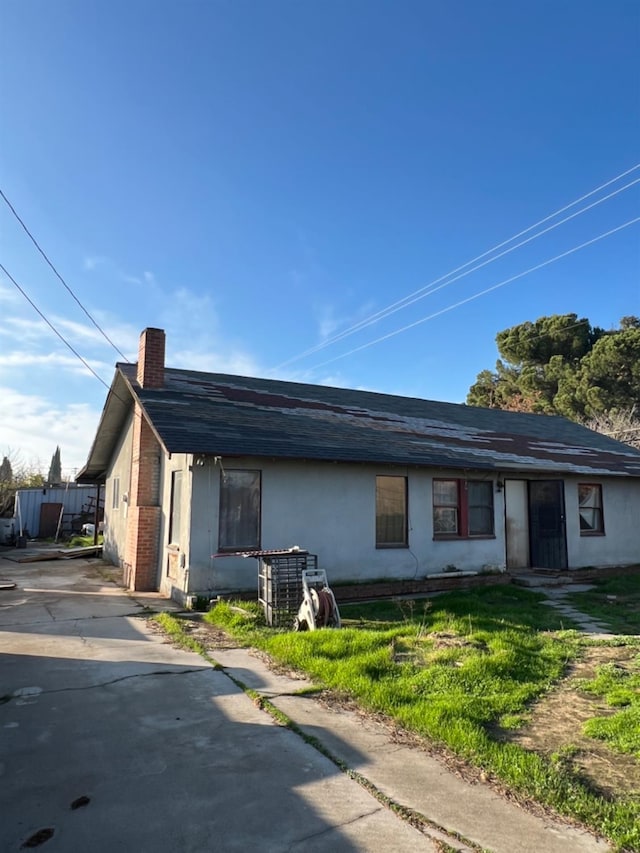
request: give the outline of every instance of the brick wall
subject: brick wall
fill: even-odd
[[[130,505],[145,506],[152,506],[159,504],[160,482],[160,455],[162,451],[154,434],[143,414],[140,405],[135,403],[132,448],[132,463],[130,493]]]
[[[154,591],[158,589],[158,557],[160,520],[161,508],[157,506],[138,506],[130,508],[128,518],[126,550],[127,585],[131,589],[137,591]]]
[[[158,589],[158,580],[161,515],[160,473],[162,449],[143,413],[141,406],[136,402],[134,412],[132,447],[131,478],[127,520],[127,531],[124,562],[125,582],[130,589],[137,591],[153,591]],[[137,378],[140,385],[145,388],[158,388],[164,386],[165,333],[159,329],[147,328],[140,338]]]
[[[412,580],[382,581],[377,582],[339,585],[332,585],[332,590],[338,603],[346,603],[378,598],[385,599],[401,596],[428,594],[434,592],[461,589],[469,589],[480,586],[508,585],[513,581],[507,573],[499,574],[480,573],[474,576],[455,577],[453,572],[452,577],[444,578],[428,578]]]
[[[165,342],[165,333],[162,329],[148,328],[142,332],[139,342],[139,352],[137,370],[137,381],[143,388],[161,388],[164,384]]]

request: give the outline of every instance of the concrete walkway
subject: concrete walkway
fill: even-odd
[[[575,592],[583,592],[594,588],[594,584],[582,583],[560,583],[555,578],[551,584],[543,575],[520,575],[521,584],[536,592],[542,593],[546,598],[543,604],[554,608],[557,612],[578,624],[580,630],[592,639],[608,639],[615,635],[607,626],[599,622],[593,617],[581,612],[567,600],[568,595]]]
[[[439,851],[443,842],[455,850],[506,853],[605,853],[610,847],[589,834],[555,820],[533,816],[480,782],[470,785],[421,749],[396,742],[391,729],[354,711],[334,710],[300,692],[308,682],[273,672],[260,657],[245,649],[215,647],[209,652],[224,670],[213,670],[199,656],[172,648],[140,618],[140,605],[166,608],[172,604],[147,595],[135,601],[96,575],[93,563],[42,563],[14,566],[0,560],[0,576],[17,579],[16,590],[0,592],[0,663],[0,728],[5,820],[0,821],[0,851],[14,851],[37,832],[52,829],[47,851],[201,851],[205,850],[324,851]],[[279,726],[238,688],[238,683],[266,697],[306,734],[314,737],[333,758],[359,775],[362,785],[339,770],[335,764],[293,732]],[[412,826],[383,804],[383,798],[424,818],[423,832]],[[84,796],[90,803],[73,807]]]

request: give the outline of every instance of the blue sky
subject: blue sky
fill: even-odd
[[[640,314],[639,223],[468,302],[468,298],[640,216],[639,182],[640,148],[640,7],[636,0],[559,0],[532,2],[456,0],[251,0],[174,0],[4,0],[0,5],[0,186],[74,292],[126,356],[135,361],[139,331],[149,325],[167,330],[167,361],[174,366],[291,379],[461,402],[479,371],[496,363],[495,333],[509,326],[548,314],[574,312],[605,328],[615,328],[623,314]],[[107,391],[60,342],[4,274],[0,272],[0,448],[46,469],[56,444],[61,445],[63,472],[71,473],[85,462]],[[52,273],[0,198],[0,261],[53,324],[109,385],[118,357]],[[490,264],[335,342],[330,340],[628,170],[628,174],[536,230],[544,229],[613,191],[616,195]],[[377,343],[371,342],[432,315],[436,316]]]

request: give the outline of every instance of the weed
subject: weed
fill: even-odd
[[[67,547],[90,547],[95,545],[93,535],[87,536],[75,535],[70,538],[66,544]],[[103,534],[98,534],[98,545],[103,545]]]
[[[575,592],[567,596],[568,600],[581,611],[607,624],[619,634],[636,635],[640,634],[640,575],[631,575],[611,578],[607,580],[595,580],[593,589],[581,592]]]
[[[527,714],[530,705],[558,683],[583,646],[569,619],[564,626],[552,608],[540,607],[541,596],[528,590],[497,586],[441,594],[420,611],[416,602],[385,601],[341,607],[344,629],[298,633],[268,629],[220,604],[204,618],[228,630],[246,644],[260,647],[278,661],[305,673],[317,683],[354,698],[364,708],[387,715],[406,728],[444,746],[519,792],[578,820],[630,850],[640,850],[640,802],[621,800],[609,801],[594,793],[573,769],[570,749],[559,752],[553,760],[492,736],[497,724],[515,724]]]
[[[592,718],[585,722],[584,731],[588,736],[606,741],[611,748],[620,752],[634,755],[640,759],[640,676],[639,655],[631,662],[628,669],[616,663],[608,663],[598,667],[595,678],[577,681],[577,686],[584,691],[603,697],[610,707],[623,709],[606,715]]]

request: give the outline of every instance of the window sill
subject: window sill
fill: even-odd
[[[376,550],[403,549],[408,549],[409,547],[407,543],[401,544],[376,544]]]
[[[605,536],[605,531],[580,531],[580,537],[601,537]]]
[[[495,534],[466,535],[450,534],[433,535],[433,541],[453,541],[486,540],[495,540],[496,538]]]

